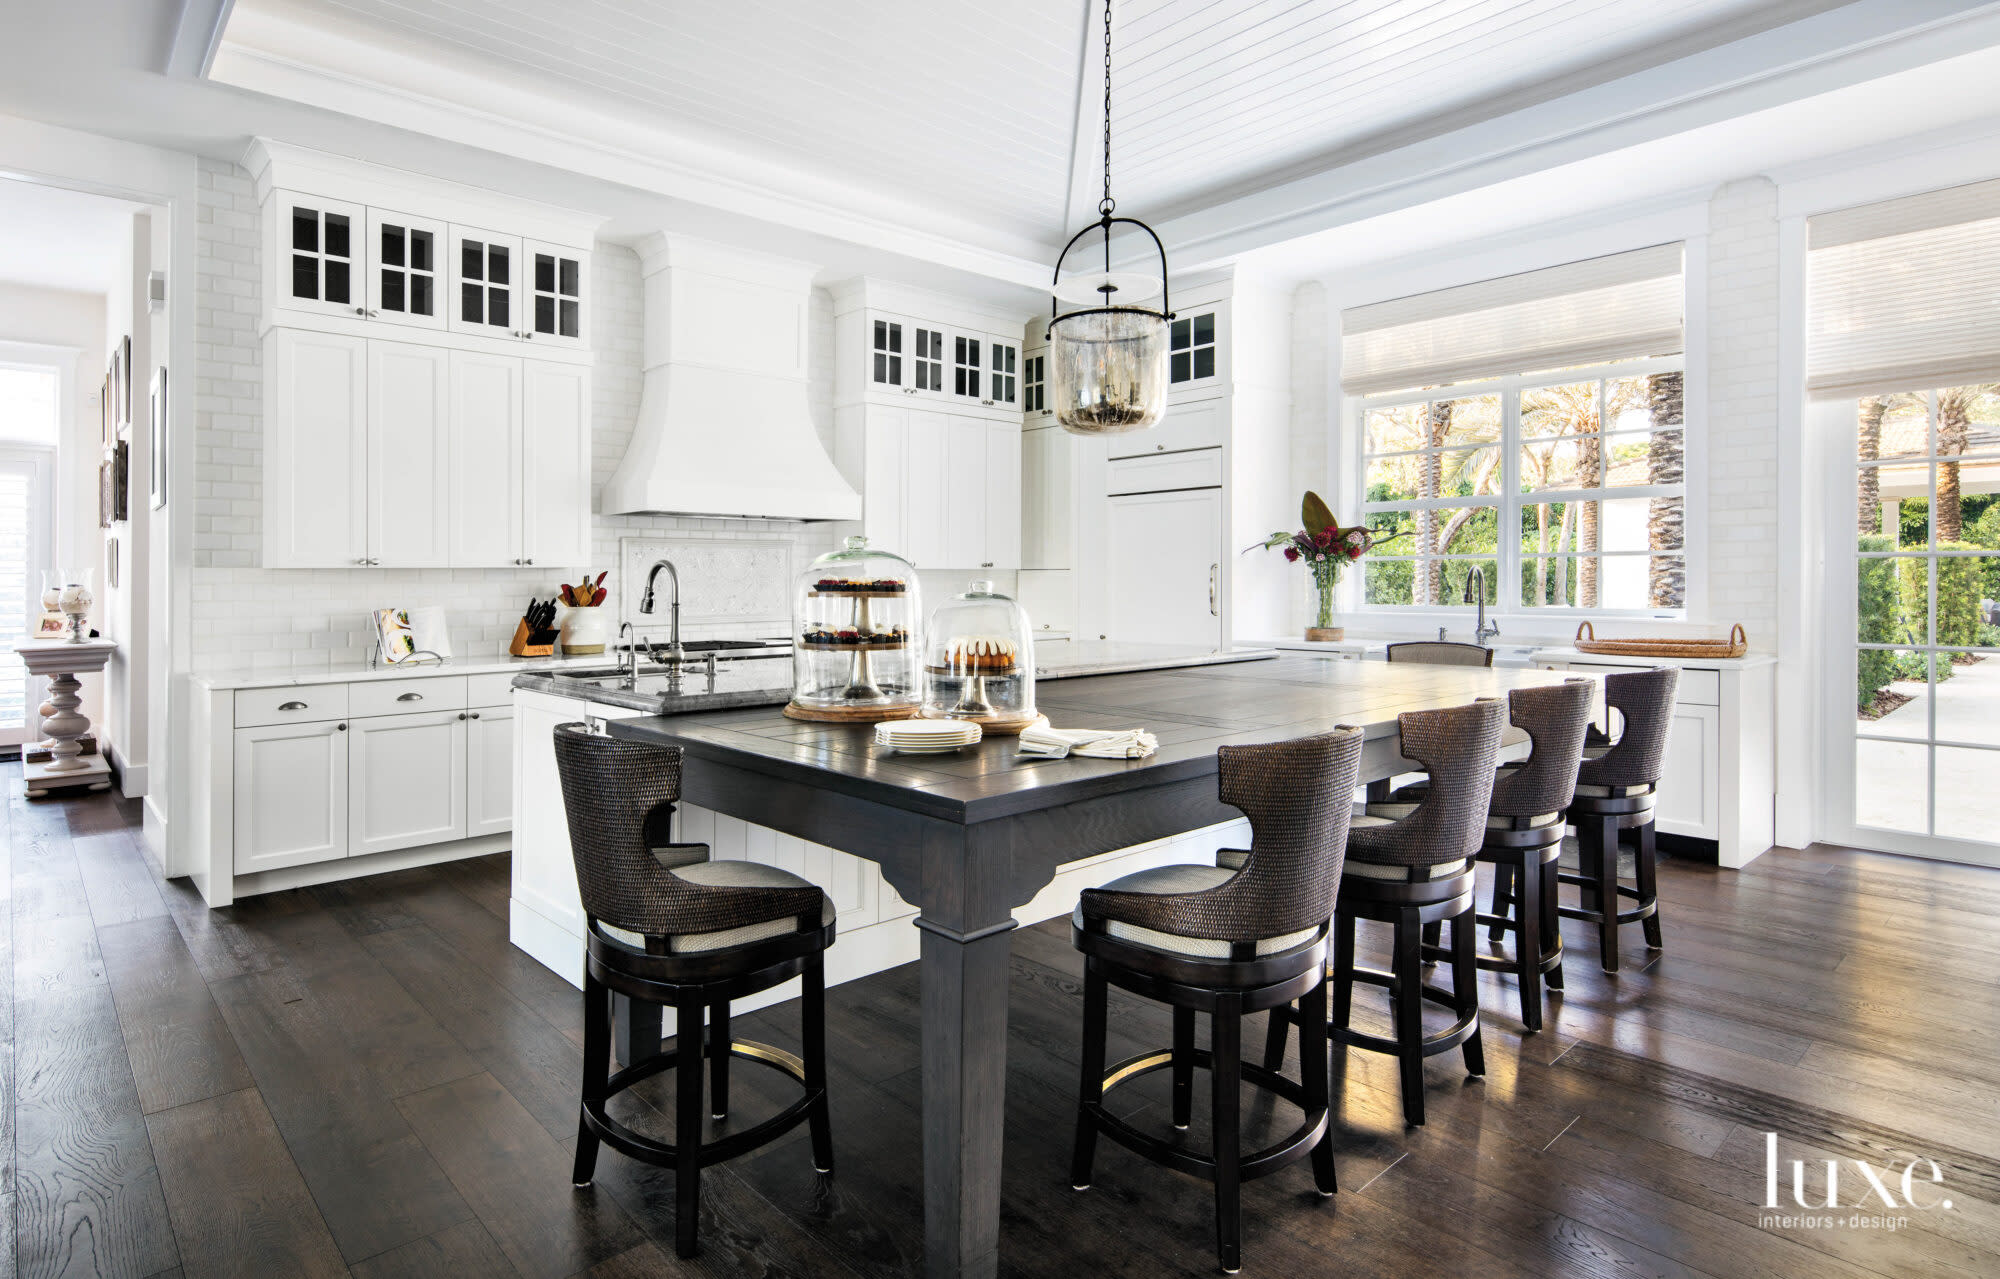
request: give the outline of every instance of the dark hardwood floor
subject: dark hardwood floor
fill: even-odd
[[[818,1178],[795,1137],[705,1174],[701,1259],[673,1258],[672,1175],[604,1153],[592,1192],[568,1187],[581,1035],[577,993],[507,944],[505,856],[256,898],[212,913],[185,882],[160,884],[140,848],[135,807],[100,796],[28,802],[6,765],[0,951],[12,980],[0,1004],[0,1124],[6,1124],[0,1271],[27,1276],[630,1278],[677,1275],[863,1279],[914,1275],[921,1250],[916,970],[908,966],[828,992],[837,1177]],[[1452,1053],[1428,1065],[1428,1126],[1402,1127],[1393,1061],[1352,1052],[1337,1077],[1340,1196],[1318,1201],[1305,1164],[1245,1188],[1245,1273],[1283,1276],[1995,1276],[2000,1257],[2000,873],[1819,847],[1770,853],[1742,873],[1669,860],[1660,873],[1668,951],[1650,956],[1632,935],[1625,973],[1607,979],[1584,927],[1569,923],[1568,991],[1552,997],[1544,1033],[1520,1034],[1511,982],[1483,974],[1488,1076],[1468,1081]],[[1002,1268],[1011,1275],[1212,1275],[1210,1188],[1100,1142],[1095,1188],[1079,1195],[1067,1187],[1082,969],[1061,920],[1015,934]],[[1904,1210],[1897,1230],[1763,1225],[1768,1131],[1823,1200],[1826,1159],[1865,1160],[1891,1185],[1910,1158],[1936,1159],[1949,1209]],[[1168,1042],[1165,1012],[1113,994],[1113,1057]],[[733,1125],[752,1123],[790,1099],[766,1072],[738,1069]],[[1119,1093],[1130,1114],[1167,1132],[1164,1072]],[[670,1133],[670,1078],[626,1100],[629,1121]],[[795,1045],[796,1013],[783,1008],[741,1019],[740,1035]],[[1845,1212],[1887,1213],[1851,1161],[1837,1184]],[[1250,1102],[1249,1139],[1290,1124]],[[1190,1141],[1207,1140],[1199,1101]]]

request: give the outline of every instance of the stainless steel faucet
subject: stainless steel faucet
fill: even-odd
[[[686,653],[682,646],[680,631],[681,603],[677,568],[665,558],[656,561],[651,567],[639,607],[639,613],[651,615],[654,611],[656,578],[663,568],[670,576],[671,598],[670,602],[671,616],[670,640],[667,656],[668,662],[677,663],[685,661]]]
[[[1481,566],[1473,565],[1468,570],[1462,602],[1473,602],[1477,604],[1477,617],[1474,635],[1476,644],[1484,646],[1488,639],[1500,635],[1500,629],[1496,623],[1489,623],[1485,611],[1485,575]]]

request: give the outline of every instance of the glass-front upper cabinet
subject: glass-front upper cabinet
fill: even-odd
[[[983,361],[984,338],[976,334],[954,333],[953,338],[953,363],[951,393],[956,399],[976,401],[984,400]]]
[[[521,338],[528,330],[523,316],[522,263],[522,241],[518,238],[491,234],[477,229],[452,226],[450,235],[453,288],[449,303],[449,327],[452,331],[490,336]]]
[[[1169,390],[1189,388],[1210,383],[1217,377],[1219,336],[1218,311],[1212,308],[1183,314],[1171,322],[1169,338]]]
[[[447,232],[443,223],[372,208],[368,209],[366,241],[371,258],[367,268],[367,318],[427,329],[443,329],[446,325],[443,250]]]
[[[945,391],[945,333],[940,329],[916,325],[911,328],[914,339],[914,352],[912,390],[921,395],[942,395]]]
[[[996,339],[988,339],[988,393],[985,402],[1002,407],[1019,407],[1019,345]]]
[[[367,309],[364,275],[366,218],[363,206],[280,192],[272,206],[276,215],[273,240],[276,247],[274,302],[279,308],[335,315],[365,316]]]
[[[877,387],[887,389],[903,389],[906,385],[905,368],[905,325],[898,321],[877,317],[869,321],[870,382]]]
[[[1021,407],[1030,420],[1030,425],[1049,414],[1046,393],[1046,348],[1038,348],[1023,356],[1022,363]]]
[[[523,245],[530,302],[523,335],[539,344],[579,348],[587,344],[587,316],[584,291],[590,256],[584,251],[527,240]]]

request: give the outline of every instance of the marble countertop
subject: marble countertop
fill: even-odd
[[[267,688],[509,672],[528,673],[613,665],[618,659],[610,653],[562,658],[518,658],[504,654],[486,657],[453,658],[441,664],[436,662],[408,663],[392,667],[371,667],[364,663],[345,663],[310,672],[234,672],[199,674],[192,677],[197,686],[211,691]]]

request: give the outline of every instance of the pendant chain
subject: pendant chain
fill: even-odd
[[[1104,174],[1103,197],[1100,204],[1100,213],[1107,216],[1116,208],[1111,194],[1111,82],[1112,0],[1104,0]]]

